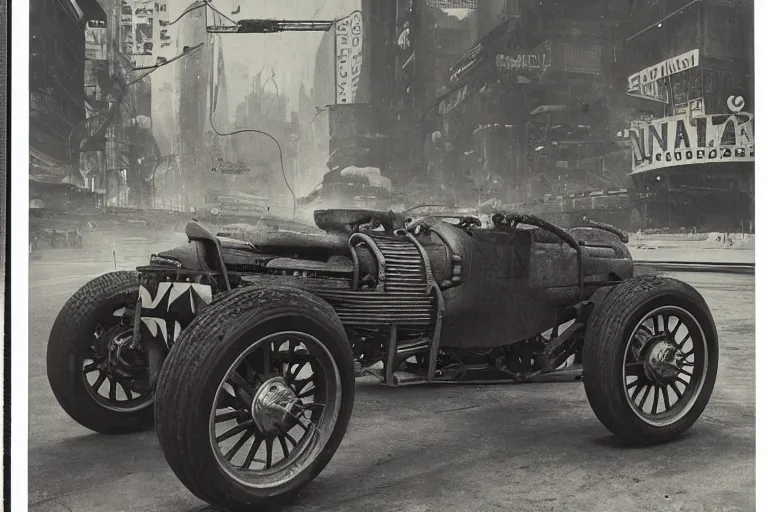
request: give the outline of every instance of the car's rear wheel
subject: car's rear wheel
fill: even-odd
[[[687,284],[670,278],[646,277],[629,280],[616,286],[592,313],[587,329],[583,356],[585,389],[590,403],[599,420],[615,435],[631,443],[654,444],[671,440],[692,426],[706,407],[715,384],[718,361],[718,342],[716,329],[710,311],[700,294]]]
[[[156,421],[159,439],[170,466],[183,483],[198,497],[212,504],[231,510],[276,505],[289,500],[327,465],[342,439],[351,414],[354,397],[354,368],[351,351],[345,333],[333,310],[327,303],[307,293],[289,289],[245,289],[230,294],[203,311],[182,334],[165,362],[158,386]]]
[[[54,395],[61,406],[75,421],[96,432],[108,434],[123,434],[151,429],[154,421],[152,407],[154,399],[153,390],[149,388],[148,359],[142,347],[132,347],[133,314],[138,298],[138,279],[134,272],[113,272],[98,277],[84,285],[67,301],[54,322],[47,345],[47,375]]]

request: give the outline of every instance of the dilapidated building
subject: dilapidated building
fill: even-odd
[[[633,2],[622,54],[622,69],[628,96],[637,114],[631,121],[631,174],[635,222],[643,227],[697,227],[701,229],[753,230],[754,215],[754,77],[753,2],[733,0],[668,1],[664,2]]]
[[[31,197],[41,204],[77,207],[78,203],[90,204],[91,195],[80,190],[86,187],[79,173],[79,145],[72,143],[72,135],[86,116],[84,89],[86,41],[86,30],[88,21],[105,22],[106,14],[96,0],[35,0],[30,3],[30,165],[29,171]]]
[[[606,175],[604,157],[616,148],[610,118],[613,67],[626,7],[618,2],[514,1],[478,2],[478,40],[448,68],[450,90],[437,101],[431,137],[443,162],[451,162],[455,170],[447,173],[461,201],[495,199],[508,203],[524,202],[550,195],[557,196],[597,188],[621,188],[621,184]]]

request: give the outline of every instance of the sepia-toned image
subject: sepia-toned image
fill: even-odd
[[[357,511],[756,511],[755,117],[755,4],[748,0],[35,0],[29,1],[28,249],[28,344],[15,339],[12,352],[28,351],[27,509],[36,512]]]

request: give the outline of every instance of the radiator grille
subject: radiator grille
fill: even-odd
[[[315,292],[329,302],[336,311],[341,321],[345,326],[374,328],[387,326],[394,323],[400,328],[406,330],[427,330],[431,327],[433,312],[432,298],[425,294],[418,296],[408,294],[372,291],[331,290],[326,289]]]
[[[425,266],[421,254],[415,245],[408,238],[399,238],[375,236],[372,238],[383,254],[385,259],[385,276],[384,291],[418,295],[425,295],[427,286]]]
[[[363,328],[376,328],[396,324],[401,331],[426,331],[431,329],[434,313],[434,299],[427,291],[427,283],[425,267],[420,251],[409,238],[372,236],[373,241],[384,256],[385,264],[383,290],[320,290],[316,292],[333,306],[345,326]]]

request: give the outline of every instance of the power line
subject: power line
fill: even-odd
[[[202,47],[205,43],[201,43],[168,60],[162,63],[153,66],[139,67],[134,68],[134,71],[151,70],[150,72],[145,74],[138,78],[134,81],[127,85],[132,85],[137,82],[141,80],[157,69],[161,67],[165,66],[181,58],[188,55]]]
[[[264,135],[273,141],[278,148],[282,175],[285,183],[292,196],[294,216],[295,216],[296,206],[296,196],[294,191],[288,181],[284,165],[284,159],[281,145],[277,139],[269,133],[258,129],[241,129],[230,132],[223,133],[218,130],[214,124],[213,117],[215,110],[212,103],[209,115],[209,123],[213,131],[219,136],[225,137],[228,136],[232,136],[243,133],[252,133]],[[212,92],[214,90],[213,73],[211,73],[209,84]],[[207,24],[207,10],[206,12],[206,26]]]
[[[151,69],[148,72],[122,86],[115,103],[115,111],[119,110],[126,96],[128,87],[132,86],[142,80],[161,67],[190,54],[203,46],[204,43],[201,43],[183,53],[161,64],[154,66],[142,68],[133,68],[137,70]],[[104,113],[98,113],[97,115],[85,118],[79,122],[73,127],[68,136],[68,152],[70,167],[70,175],[71,177],[72,157],[72,136],[79,127],[88,121],[94,120],[99,117],[106,117],[104,121],[94,132],[94,134],[98,133],[104,129],[112,120],[111,111]],[[88,135],[93,136],[93,134]]]
[[[172,25],[176,23],[189,13],[206,6],[206,2],[202,1],[198,1],[189,5],[182,13],[178,18],[168,24],[168,26]]]
[[[233,20],[224,14],[211,4],[209,0],[203,0],[207,6],[231,23],[234,25],[237,25],[237,22]]]
[[[271,139],[277,147],[279,152],[280,162],[282,174],[284,181],[292,196],[294,211],[296,207],[296,197],[292,188],[287,179],[287,176],[285,171],[283,154],[281,146],[277,139],[267,132],[256,129],[242,129],[223,133],[218,131],[218,130],[213,123],[213,119],[214,109],[211,109],[209,117],[209,122],[211,127],[216,134],[220,136],[232,136],[243,133],[254,133],[264,135]]]

